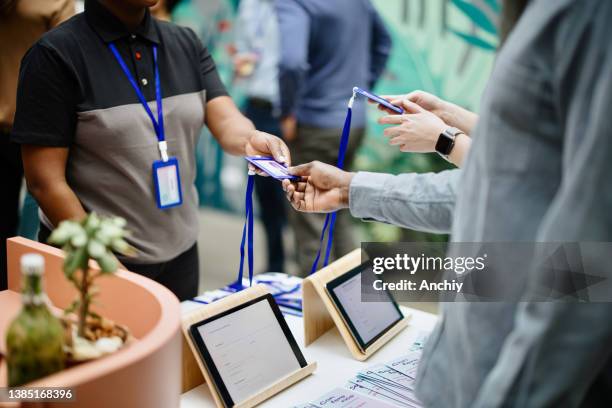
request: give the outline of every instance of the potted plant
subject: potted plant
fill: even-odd
[[[65,276],[75,287],[79,293],[78,297],[65,311],[63,322],[66,329],[65,347],[69,361],[76,362],[90,360],[115,351],[122,347],[130,337],[128,329],[92,312],[91,307],[97,293],[94,281],[99,277],[115,273],[120,265],[114,253],[132,256],[136,251],[124,240],[128,233],[125,229],[125,219],[114,217],[100,217],[95,213],[90,213],[81,221],[64,221],[52,232],[48,243],[62,247],[66,255],[63,267]],[[89,259],[95,260],[99,266],[99,272],[89,269]]]

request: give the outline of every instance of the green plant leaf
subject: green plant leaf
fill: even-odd
[[[478,37],[452,29],[449,29],[449,31],[458,36],[470,44],[476,47],[491,51],[495,51],[497,49],[496,45],[490,43]]]
[[[85,265],[88,259],[86,247],[82,247],[72,251],[68,252],[64,264],[64,273],[69,279],[74,281],[74,273]]]
[[[464,0],[452,0],[453,4],[461,11],[476,25],[482,29],[492,34],[497,35],[497,27],[487,16],[480,8]]]
[[[118,266],[118,261],[114,255],[107,253],[107,254],[101,257],[97,260],[101,270],[104,273],[113,273],[117,270]]]
[[[94,238],[92,238],[89,242],[88,246],[87,246],[89,254],[92,258],[96,258],[96,259],[103,256],[107,251],[107,250],[104,244],[98,240]]]

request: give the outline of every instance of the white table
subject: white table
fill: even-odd
[[[261,404],[262,408],[288,408],[299,404],[308,402],[322,395],[336,387],[342,387],[348,379],[356,375],[358,371],[374,364],[389,361],[408,352],[408,348],[419,335],[431,331],[437,320],[437,316],[419,310],[401,307],[405,315],[411,315],[408,327],[366,361],[360,362],[352,358],[337,329],[333,328],[318,339],[308,347],[304,347],[304,336],[303,321],[301,317],[285,315],[286,320],[307,361],[311,362],[316,361],[318,366],[314,374],[306,378]],[[213,399],[206,384],[203,384],[183,394],[181,398],[181,408],[216,408]],[[191,307],[184,305],[185,310]]]

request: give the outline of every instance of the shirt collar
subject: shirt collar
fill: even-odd
[[[152,42],[159,44],[159,37],[155,26],[155,22],[147,8],[144,19],[140,25],[132,32],[127,29],[124,24],[107,9],[97,0],[85,0],[85,16],[88,22],[104,42],[108,43],[130,35],[135,34]]]

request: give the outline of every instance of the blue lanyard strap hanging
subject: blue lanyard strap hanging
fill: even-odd
[[[237,281],[230,285],[230,287],[238,291],[244,289],[243,281],[243,277],[245,254],[245,246],[247,247],[248,255],[249,279],[249,286],[252,286],[254,261],[253,242],[254,241],[253,234],[254,223],[253,206],[253,201],[252,197],[254,188],[255,176],[249,172],[245,201],[245,222],[243,229],[240,250],[240,261]]]
[[[327,266],[330,258],[333,240],[335,221],[336,223],[337,212],[327,213],[320,237],[320,246],[310,272],[312,274],[317,271],[319,262],[326,233],[329,227],[328,237],[323,267]],[[352,113],[352,108],[356,95],[355,91],[349,101],[345,122],[343,127],[339,150],[337,164],[337,168],[344,169],[344,163],[349,141],[351,127]]]
[[[125,74],[133,88],[139,100],[152,122],[158,141],[158,146],[161,157],[164,162],[168,161],[167,146],[165,139],[162,102],[160,79],[158,64],[157,46],[152,46],[154,65],[155,84],[157,113],[157,119],[156,119],[136,81],[117,49],[114,43],[109,43],[109,48]]]

